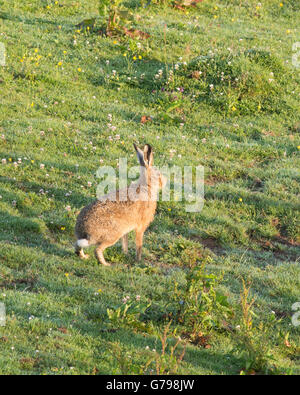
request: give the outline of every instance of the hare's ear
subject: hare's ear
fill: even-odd
[[[136,151],[137,155],[140,165],[145,167],[144,154],[142,150],[134,143],[135,144],[133,144]]]
[[[148,144],[147,143],[144,147],[144,161],[146,165],[146,166],[151,167],[153,164],[153,152],[152,147]]]

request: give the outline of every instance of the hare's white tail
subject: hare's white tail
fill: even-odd
[[[76,243],[78,247],[82,248],[90,246],[89,245],[89,241],[86,239],[78,239]]]

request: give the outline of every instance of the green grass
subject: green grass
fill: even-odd
[[[281,321],[272,326],[268,334],[268,342],[278,373],[299,373],[299,328],[291,326],[292,304],[300,301],[299,234],[299,115],[299,70],[292,65],[292,43],[299,41],[299,6],[293,1],[267,0],[258,10],[256,1],[204,1],[197,9],[184,13],[160,4],[141,9],[136,1],[126,2],[139,17],[137,28],[149,32],[151,37],[138,48],[136,42],[103,37],[95,33],[77,33],[75,25],[85,18],[97,16],[97,1],[39,1],[21,2],[13,0],[9,2],[0,1],[0,40],[7,49],[7,66],[0,68],[1,111],[0,118],[0,159],[5,158],[8,164],[0,164],[0,301],[5,303],[7,311],[7,326],[0,328],[0,374],[99,374],[120,373],[119,364],[110,351],[110,342],[119,343],[138,365],[146,347],[160,349],[157,332],[164,327],[164,313],[173,293],[175,281],[183,290],[192,258],[198,266],[209,256],[207,271],[216,275],[225,274],[219,289],[227,296],[236,313],[230,324],[236,325],[242,278],[250,282],[257,321],[266,322],[273,311]],[[98,266],[93,257],[83,263],[73,254],[74,226],[78,211],[95,197],[97,181],[95,174],[100,164],[115,166],[119,157],[128,157],[129,165],[137,165],[132,145],[134,141],[153,144],[156,165],[203,165],[205,169],[205,205],[199,214],[186,213],[183,202],[160,202],[155,220],[146,233],[142,263],[135,263],[133,234],[130,239],[130,257],[123,256],[119,243],[106,251],[106,258],[115,264],[110,268]],[[224,330],[213,330],[207,349],[189,343],[179,374],[237,374],[245,367],[237,352],[233,332]],[[120,306],[125,295],[153,304],[148,318],[155,328],[155,333],[145,334],[121,325],[110,330],[106,309]],[[153,120],[142,125],[140,121],[145,114]],[[289,348],[283,337],[289,332]],[[175,77],[167,83],[170,69]],[[160,69],[163,76],[155,78]]]

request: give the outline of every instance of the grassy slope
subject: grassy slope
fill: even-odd
[[[99,373],[119,372],[117,365],[106,347],[108,341],[120,341],[128,351],[160,346],[157,339],[121,329],[112,334],[101,329],[106,317],[106,306],[118,306],[125,295],[140,295],[143,300],[152,301],[162,308],[175,280],[183,284],[184,256],[189,250],[202,252],[205,244],[213,258],[208,268],[215,273],[225,272],[222,288],[233,302],[238,300],[242,276],[252,282],[256,310],[263,321],[273,310],[284,319],[270,336],[278,367],[297,369],[297,361],[282,343],[277,344],[276,333],[290,331],[290,341],[297,342],[300,332],[290,326],[291,304],[299,300],[299,260],[297,210],[299,188],[297,147],[299,143],[298,74],[290,65],[292,43],[299,40],[299,12],[286,3],[281,9],[276,1],[263,2],[263,16],[255,18],[255,2],[249,1],[240,9],[238,1],[226,2],[205,1],[197,12],[185,15],[173,10],[153,7],[135,11],[141,15],[140,26],[151,34],[148,45],[152,50],[139,62],[128,61],[122,54],[127,50],[111,39],[92,35],[76,34],[75,24],[84,17],[97,14],[97,1],[62,1],[46,10],[47,1],[0,1],[0,39],[7,47],[7,67],[0,70],[1,89],[0,136],[0,158],[6,158],[9,164],[0,166],[0,301],[5,301],[8,312],[7,326],[0,329],[0,373],[93,373],[97,367]],[[202,212],[194,215],[186,213],[181,203],[160,203],[157,216],[146,235],[143,264],[135,264],[133,256],[133,236],[131,240],[131,257],[123,257],[119,244],[106,251],[107,258],[116,264],[110,268],[99,267],[94,259],[82,263],[72,254],[73,230],[77,211],[95,195],[97,180],[94,175],[100,163],[115,165],[118,157],[127,156],[131,164],[136,165],[131,143],[135,140],[154,144],[157,164],[204,164],[206,173],[206,202]],[[181,126],[172,121],[160,122],[158,116],[160,95],[145,83],[133,83],[134,76],[146,72],[146,81],[152,81],[158,70],[182,60],[188,62],[198,55],[231,47],[235,51],[254,48],[269,50],[281,60],[289,77],[284,95],[293,112],[283,106],[276,114],[256,110],[244,115],[221,112],[207,103],[187,96],[184,100],[185,125]],[[181,373],[236,373],[242,367],[232,352],[234,344],[227,333],[213,336],[210,350],[189,346],[181,369]],[[109,83],[106,76],[111,74],[115,69],[120,80],[117,84]],[[141,115],[152,115],[153,123],[140,124]],[[108,114],[112,114],[113,131],[107,127]],[[22,157],[22,163],[15,169],[13,162]],[[178,239],[186,250],[178,249]],[[191,80],[184,78],[188,88]]]

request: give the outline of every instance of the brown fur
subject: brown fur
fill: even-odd
[[[164,178],[158,170],[153,167],[153,154],[150,145],[144,146],[144,152],[135,146],[141,167],[141,172],[139,181],[133,184],[124,190],[117,192],[115,201],[109,199],[109,195],[95,201],[83,208],[78,216],[75,231],[77,239],[75,250],[77,254],[82,258],[88,257],[83,253],[82,247],[78,245],[78,241],[84,239],[88,240],[88,245],[96,245],[95,255],[99,262],[105,265],[110,265],[104,260],[103,252],[106,248],[113,245],[122,237],[123,252],[128,253],[128,233],[135,229],[136,235],[136,251],[137,259],[141,260],[141,255],[143,240],[143,236],[145,231],[154,218],[157,203],[156,199],[151,199],[151,190],[154,192],[152,196],[156,196],[158,189],[163,187],[164,182]],[[130,189],[136,190],[139,193],[138,200],[130,200]],[[124,195],[128,197],[126,201],[120,201],[119,197]]]

